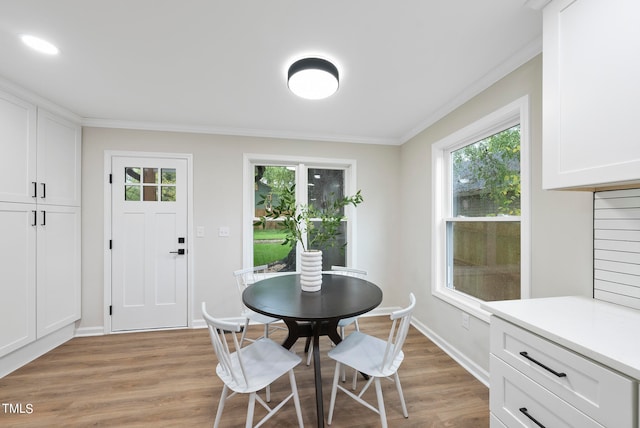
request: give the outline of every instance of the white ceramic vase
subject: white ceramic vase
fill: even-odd
[[[310,251],[303,251],[301,254],[301,280],[300,280],[302,291],[315,292],[320,291],[322,283],[322,251],[318,250],[314,250]]]

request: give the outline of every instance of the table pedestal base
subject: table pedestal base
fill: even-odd
[[[320,355],[319,336],[326,335],[336,344],[340,343],[342,339],[338,333],[338,320],[333,320],[318,322],[301,322],[290,319],[283,319],[288,328],[288,336],[281,346],[290,349],[300,337],[304,337],[313,338],[313,351],[314,373],[316,393],[317,427],[324,427],[324,417]],[[308,343],[305,347],[305,351],[308,351]]]

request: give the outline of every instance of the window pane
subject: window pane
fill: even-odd
[[[158,199],[158,187],[156,186],[144,186],[143,189],[143,200],[146,201],[157,201]]]
[[[340,207],[336,210],[332,202],[344,198],[344,170],[317,168],[309,168],[307,176],[308,184],[308,204],[314,208],[324,213],[329,213],[333,212],[337,215],[344,215],[344,208]],[[329,245],[315,244],[310,244],[312,248],[323,250],[323,270],[330,270],[332,265],[346,265],[345,251],[344,246],[346,242],[346,221],[343,221],[337,226],[339,233],[333,247]],[[322,227],[333,227],[330,225],[323,225],[319,222],[313,222],[314,229],[309,232],[308,241],[313,242],[315,235],[315,231]]]
[[[448,222],[447,226],[450,244],[448,250],[450,265],[448,283],[449,287],[485,301],[520,299],[520,222]]]
[[[335,246],[331,247],[326,247],[322,249],[323,253],[323,263],[322,270],[331,270],[331,266],[336,265],[343,266],[347,266],[346,257],[346,252],[344,246],[346,242],[346,228],[347,224],[346,221],[342,221],[339,227],[340,233],[337,238]],[[320,226],[320,222],[312,222],[316,228]]]
[[[161,171],[161,184],[176,184],[176,169],[174,168],[162,168]]]
[[[330,208],[333,201],[344,197],[344,170],[337,170],[314,168],[308,169],[308,204],[316,208],[324,211]],[[338,213],[343,214],[344,209],[340,209]]]
[[[520,126],[518,125],[452,152],[452,216],[473,217],[482,217],[502,215],[520,215]]]
[[[158,183],[158,169],[156,168],[144,168],[144,183]]]
[[[161,189],[161,201],[171,202],[175,202],[176,200],[176,187],[174,186],[162,186]]]
[[[279,226],[279,222],[275,220],[268,220],[265,227],[254,226],[253,248],[254,266],[259,266],[265,264],[269,265],[269,270],[284,272],[296,271],[296,253],[295,248],[292,244],[283,245],[285,234]],[[271,166],[257,165],[254,169],[254,176],[255,208],[254,214],[255,218],[261,217],[273,206],[278,204],[284,191],[295,183],[295,169],[282,166]]]
[[[140,186],[136,185],[125,185],[125,201],[140,201]]]
[[[129,184],[130,183],[140,183],[141,173],[141,168],[137,167],[126,167],[125,170],[125,183]]]

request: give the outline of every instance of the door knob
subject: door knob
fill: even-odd
[[[179,249],[176,251],[170,251],[169,253],[173,254],[184,255],[185,253],[185,249]]]

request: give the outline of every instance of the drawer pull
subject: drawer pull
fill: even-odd
[[[527,408],[523,407],[522,407],[518,410],[522,413],[539,427],[543,428],[547,428],[543,425],[532,416],[529,414]]]
[[[562,372],[558,372],[552,369],[531,357],[530,357],[526,351],[521,351],[520,355],[532,362],[543,368],[558,377],[567,377],[566,373]]]

